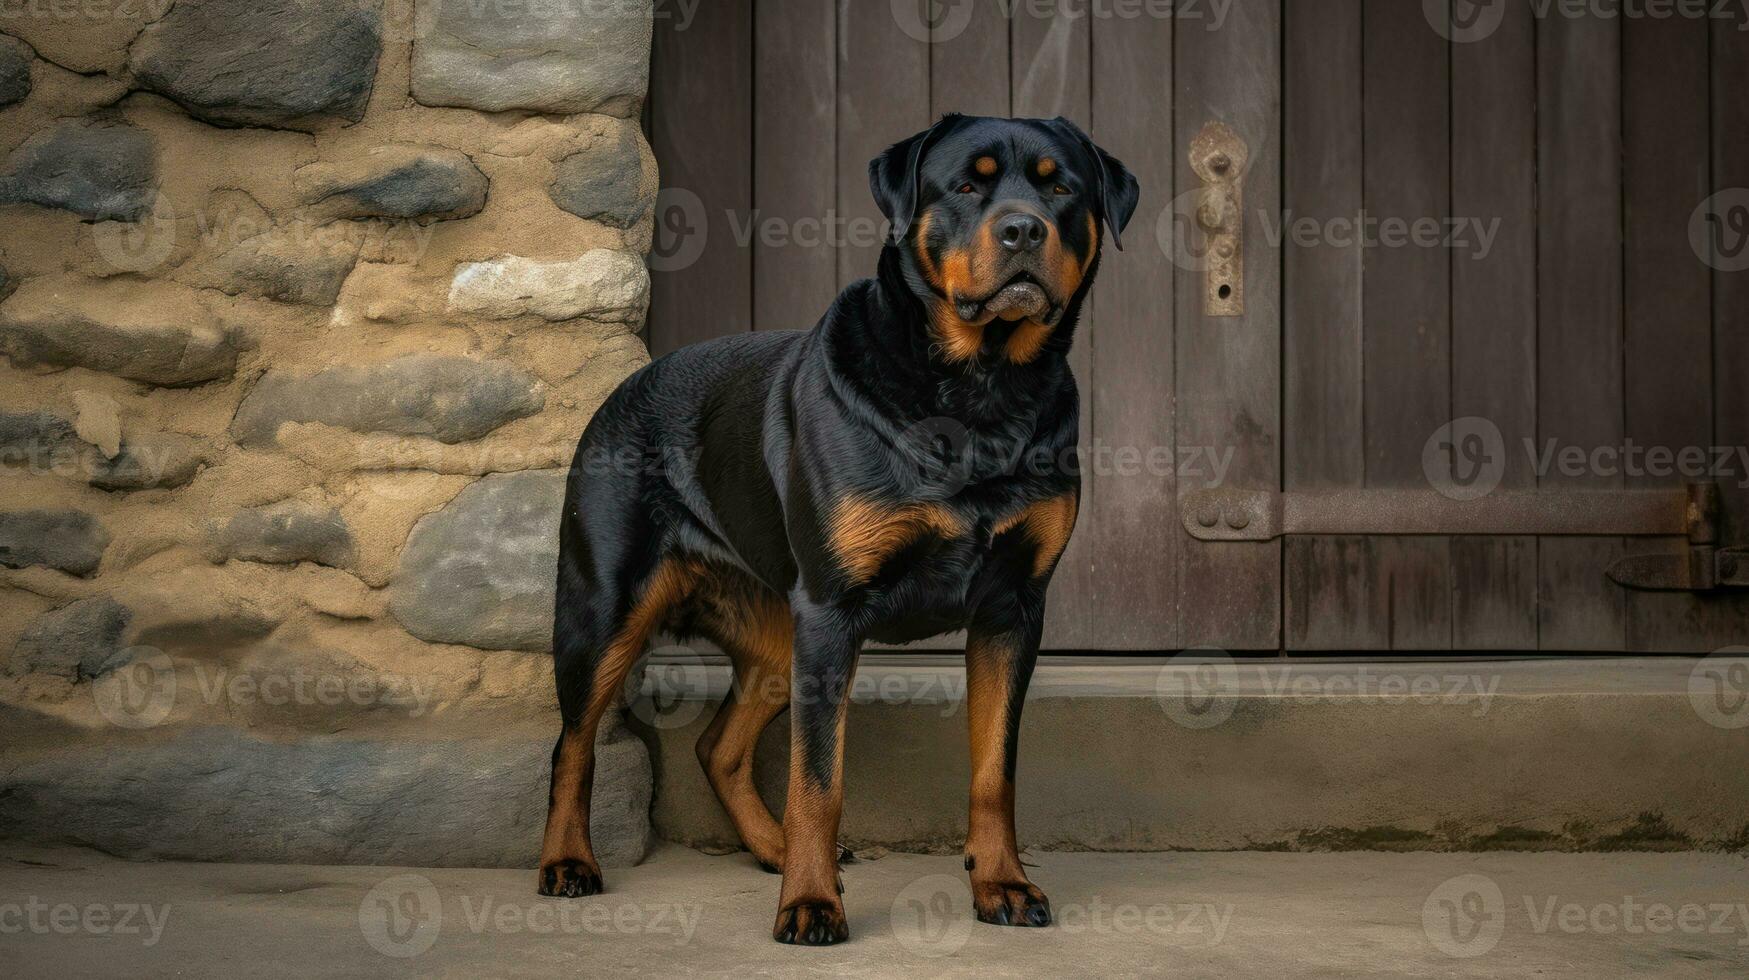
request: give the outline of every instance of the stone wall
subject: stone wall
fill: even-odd
[[[639,126],[648,73],[651,0],[22,0],[0,6],[0,552],[0,694],[9,743],[0,770],[0,833],[86,842],[115,853],[228,859],[532,866],[544,813],[547,757],[558,724],[546,651],[563,469],[592,410],[641,363],[656,166]],[[597,841],[611,863],[637,860],[646,840],[650,766],[642,744],[619,731],[604,735]]]

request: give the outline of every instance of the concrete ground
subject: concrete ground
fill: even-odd
[[[667,844],[636,869],[610,873],[608,894],[570,901],[537,898],[530,871],[134,863],[84,851],[0,848],[0,977],[161,976],[788,976],[871,977],[996,976],[1348,977],[1742,977],[1749,974],[1749,865],[1742,856],[1692,853],[1279,853],[1033,854],[1034,878],[1051,896],[1058,924],[1035,931],[974,923],[963,871],[954,857],[893,854],[847,866],[844,873],[852,941],[825,950],[778,946],[769,939],[778,880],[757,870],[744,853],[715,858]]]

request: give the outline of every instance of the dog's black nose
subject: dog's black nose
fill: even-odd
[[[1015,253],[1037,250],[1046,238],[1046,231],[1043,221],[1032,215],[1024,213],[1015,213],[999,219],[996,228],[997,235],[1003,247]]]

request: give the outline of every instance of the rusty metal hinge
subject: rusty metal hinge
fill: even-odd
[[[1186,491],[1181,498],[1181,515],[1186,530],[1197,540],[1263,542],[1290,535],[1513,535],[1685,537],[1689,545],[1684,553],[1627,557],[1608,570],[1610,579],[1627,588],[1690,591],[1749,587],[1749,549],[1720,547],[1720,495],[1716,484],[1701,483],[1667,490],[1586,491],[1582,490],[1506,491],[1461,501],[1435,491],[1376,489],[1286,493],[1225,488]]]
[[[1230,128],[1220,122],[1210,121],[1191,142],[1190,164],[1203,183],[1196,211],[1196,220],[1206,239],[1204,313],[1212,317],[1236,317],[1244,314],[1243,211],[1243,178],[1248,159],[1248,147]]]

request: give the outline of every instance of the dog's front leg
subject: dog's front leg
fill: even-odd
[[[791,600],[795,616],[794,656],[792,661],[790,774],[783,823],[785,851],[780,902],[772,936],[779,942],[807,945],[827,945],[848,940],[848,927],[842,904],[836,843],[843,798],[843,745],[849,695],[860,644],[843,615],[797,596]]]
[[[1050,905],[1044,893],[1029,881],[1020,862],[1014,822],[1014,784],[1021,713],[1041,638],[1044,588],[1040,581],[998,596],[990,607],[981,610],[969,629],[966,655],[968,712],[972,777],[965,865],[970,873],[976,916],[982,922],[1014,926],[1047,926],[1051,921]]]

